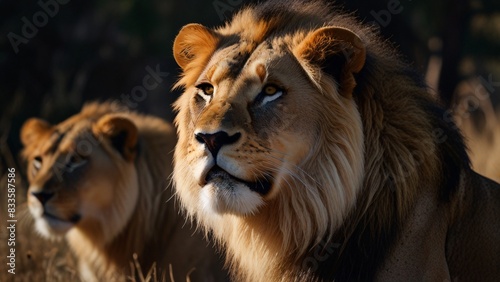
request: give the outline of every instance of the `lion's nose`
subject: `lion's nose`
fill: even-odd
[[[195,133],[195,137],[198,142],[205,145],[215,159],[219,151],[223,146],[233,144],[237,142],[241,138],[241,133],[236,133],[230,136],[225,131],[221,131],[211,134],[199,132],[200,133]]]
[[[42,191],[38,191],[40,192],[31,192],[31,194],[37,198],[40,202],[43,205],[53,197],[54,193],[50,192]]]

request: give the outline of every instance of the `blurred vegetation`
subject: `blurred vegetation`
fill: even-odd
[[[2,0],[0,7],[0,176],[9,167],[20,167],[19,154],[20,149],[19,130],[25,120],[33,116],[41,117],[53,123],[57,123],[78,111],[83,103],[90,100],[120,99],[121,94],[130,94],[134,87],[142,85],[142,80],[147,73],[146,67],[170,73],[159,87],[148,91],[146,99],[138,104],[136,110],[172,120],[173,116],[170,105],[180,93],[170,91],[179,70],[172,57],[171,45],[178,30],[187,23],[196,22],[209,26],[220,26],[231,13],[249,1],[237,0],[196,1],[192,0],[175,1],[171,0],[102,0],[74,1],[64,0],[18,1]],[[364,23],[378,23],[382,35],[394,44],[411,64],[422,73],[432,73],[431,86],[440,90],[444,101],[450,106],[458,82],[477,76],[491,77],[493,82],[500,81],[500,1],[494,0],[421,1],[403,0],[337,0],[337,4],[356,14]],[[47,23],[39,28],[34,36],[19,44],[17,54],[11,43],[13,34],[23,37],[24,18],[33,24],[34,16],[44,10],[40,3],[58,3],[57,12],[47,18]],[[500,82],[488,88],[496,109],[500,101]],[[437,71],[430,72],[432,57],[438,58]],[[17,192],[26,193],[25,187]],[[0,192],[5,188],[2,181]]]

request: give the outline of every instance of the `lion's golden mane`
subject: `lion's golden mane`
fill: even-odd
[[[179,142],[175,150],[174,181],[181,201],[190,216],[197,219],[201,226],[213,232],[228,254],[228,260],[237,281],[332,281],[371,280],[375,277],[390,279],[412,277],[449,279],[450,275],[469,277],[456,262],[443,266],[454,259],[451,251],[462,238],[446,241],[448,230],[456,227],[467,185],[487,183],[471,172],[462,138],[435,99],[427,90],[425,84],[371,28],[361,24],[351,16],[335,11],[320,1],[269,1],[241,10],[224,26],[213,30],[197,24],[186,25],[174,41],[174,55],[183,72],[177,85],[186,90],[176,103]],[[267,79],[274,75],[273,86],[283,84],[286,93],[268,103],[265,112],[259,100],[240,102],[258,91],[254,85],[270,85]],[[250,182],[264,182],[267,178],[257,176],[268,172],[262,166],[276,166],[283,165],[274,171],[272,189],[259,194],[241,187],[254,187]],[[232,171],[231,177],[219,169],[206,178],[206,165],[217,152],[225,163],[231,157],[231,164],[223,167]],[[224,130],[226,145],[220,149],[208,139],[217,130]],[[246,199],[232,206],[229,200],[221,207],[219,199]],[[423,234],[440,239],[432,246]],[[490,274],[495,265],[491,262],[483,261]],[[488,257],[489,250],[483,246],[481,256]],[[278,156],[272,148],[284,148]],[[239,198],[226,193],[245,193]],[[428,267],[429,260],[440,267]],[[216,186],[225,179],[227,186]],[[229,187],[231,192],[219,192],[225,188]],[[265,115],[267,121],[258,120]]]

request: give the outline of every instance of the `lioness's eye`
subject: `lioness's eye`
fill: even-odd
[[[86,164],[87,163],[87,159],[80,155],[76,153],[71,153],[71,155],[67,164],[66,165],[66,170],[69,172],[71,172],[77,168],[78,168]]]
[[[33,160],[32,162],[33,166],[34,167],[36,171],[40,170],[42,165],[42,158],[40,156],[36,156]]]
[[[83,157],[74,153],[74,154],[71,155],[69,162],[75,164],[82,163],[80,162],[87,161]]]

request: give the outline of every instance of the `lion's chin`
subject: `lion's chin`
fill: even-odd
[[[272,187],[271,177],[267,176],[262,177],[262,178],[252,182],[243,180],[232,175],[217,165],[216,165],[210,169],[205,176],[204,180],[204,184],[211,183],[223,189],[230,191],[234,190],[239,184],[245,186],[252,191],[257,193],[261,195],[265,195],[269,193]]]
[[[218,177],[211,180],[201,188],[201,195],[200,199],[203,211],[210,213],[244,215],[248,215],[255,214],[264,203],[262,196],[258,193],[253,191],[245,184],[229,178],[220,178]]]
[[[35,223],[36,229],[44,238],[59,240],[75,225],[70,222],[60,220],[44,216],[43,217],[37,218]]]
[[[200,204],[202,209],[209,213],[245,215],[255,214],[264,203],[263,197],[269,193],[272,187],[271,177],[264,177],[254,182],[246,181],[232,175],[220,167],[215,164],[206,174],[200,184],[201,188]]]
[[[81,220],[81,215],[76,213],[69,217],[65,217],[58,215],[49,208],[43,206],[37,201],[30,201],[28,206],[30,212],[32,216],[35,220],[35,227],[38,232],[43,236],[49,239],[60,239],[72,228]]]
[[[76,215],[69,220],[64,220],[58,217],[47,213],[45,213],[35,219],[35,223],[36,229],[41,235],[49,239],[53,239],[57,240],[62,239],[65,234],[72,228],[74,227],[76,223],[80,220],[80,216]]]

